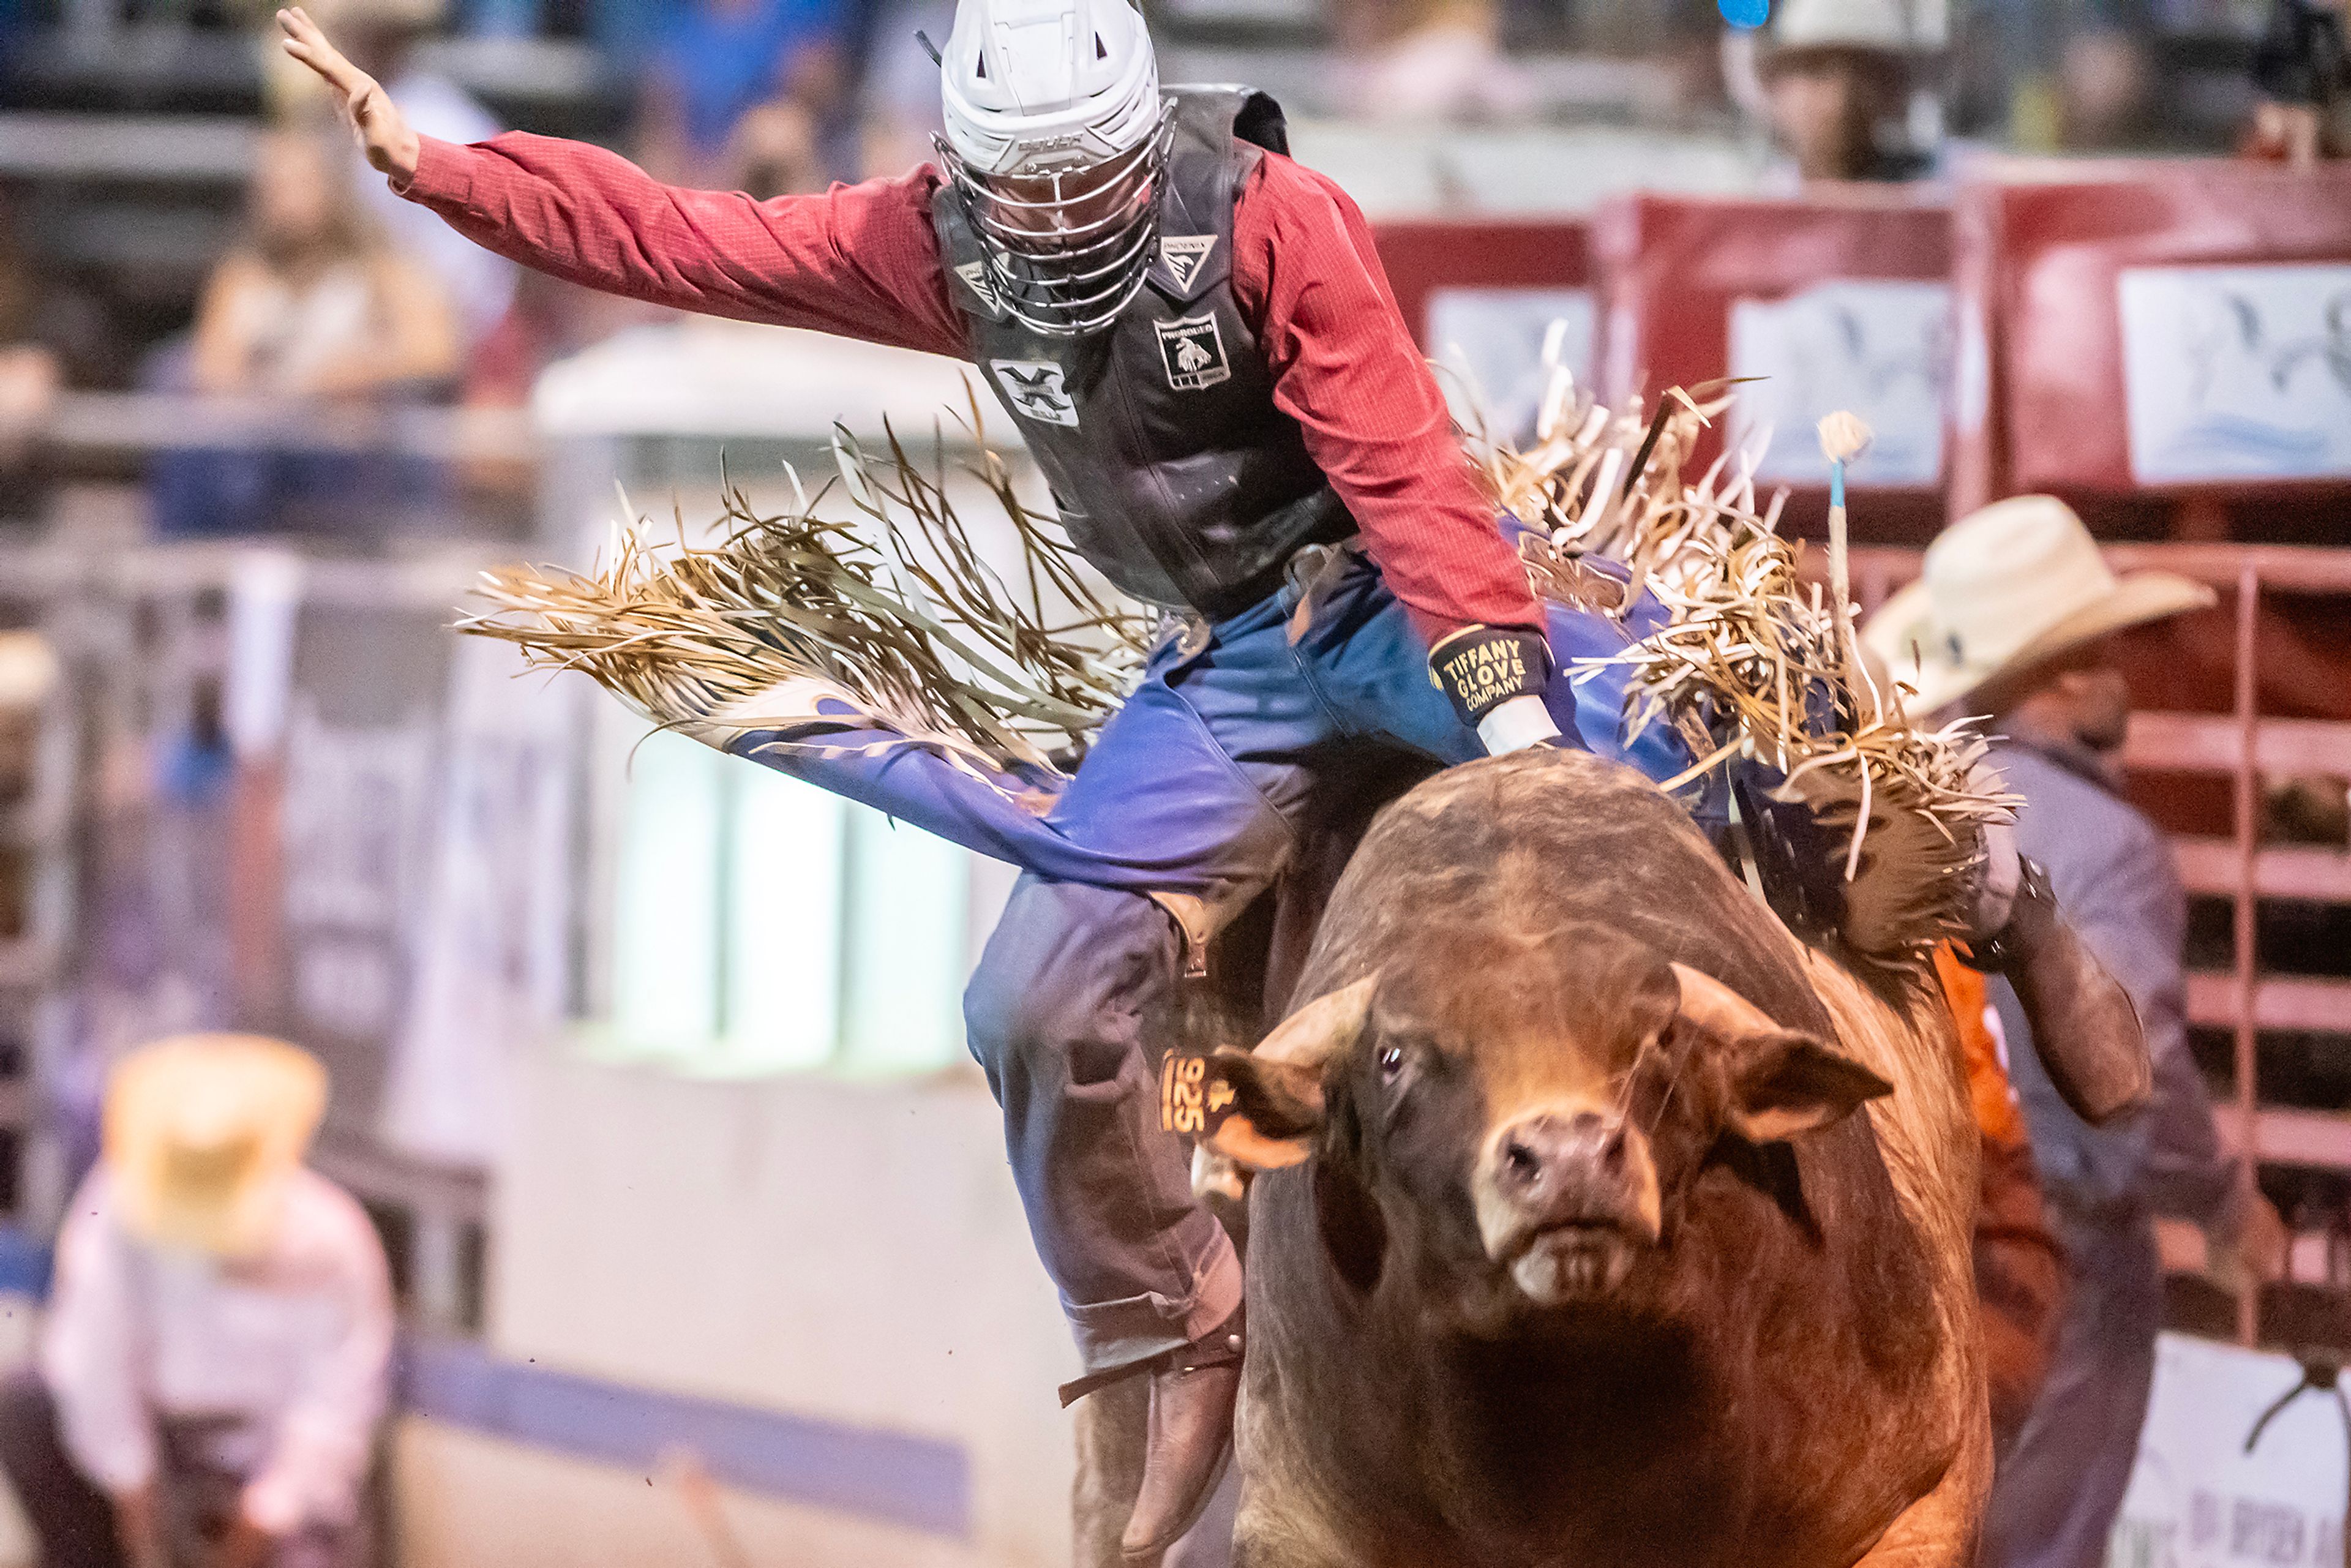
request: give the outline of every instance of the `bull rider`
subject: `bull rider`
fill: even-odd
[[[1054,812],[1113,832],[1177,878],[1229,894],[1181,900],[1024,873],[966,995],[967,1034],[1005,1114],[1010,1162],[1041,1260],[1058,1286],[1085,1370],[1065,1398],[1131,1375],[1151,1378],[1148,1454],[1123,1549],[1149,1559],[1180,1536],[1206,1504],[1228,1455],[1243,1343],[1241,1265],[1222,1229],[1191,1191],[1182,1145],[1160,1132],[1145,1030],[1217,921],[1270,883],[1349,768],[1384,750],[1443,764],[1573,737],[1543,698],[1553,664],[1525,572],[1463,463],[1437,387],[1393,298],[1362,214],[1332,183],[1290,161],[1279,106],[1246,89],[1162,88],[1144,21],[1124,0],[962,0],[941,59],[946,131],[935,164],[822,193],[770,198],[664,187],[610,152],[516,132],[462,148],[416,134],[378,84],[349,63],[299,9],[279,13],[288,51],[329,82],[375,169],[488,249],[578,284],[683,309],[819,330],[951,356],[977,365],[1046,475],[1071,540],[1122,591],[1175,615],[1135,691],[1104,728]]]

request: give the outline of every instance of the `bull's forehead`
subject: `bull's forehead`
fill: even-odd
[[[1617,1100],[1624,1071],[1631,1063],[1633,1052],[1617,1052],[1581,1033],[1563,1030],[1530,1030],[1479,1040],[1470,1061],[1490,1118],[1504,1121],[1541,1107],[1567,1111],[1607,1108]]]
[[[1382,990],[1376,1015],[1384,1032],[1416,1036],[1464,1063],[1482,1089],[1489,1109],[1499,1113],[1541,1103],[1574,1103],[1612,1100],[1642,1051],[1671,1019],[1676,997],[1668,967],[1617,940],[1563,941],[1555,934],[1520,936],[1501,932],[1470,943],[1449,939],[1425,946]]]

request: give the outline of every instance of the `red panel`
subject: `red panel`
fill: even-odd
[[[1384,222],[1374,225],[1374,241],[1406,322],[1426,349],[1426,301],[1434,289],[1449,287],[1574,288],[1587,286],[1592,277],[1588,232],[1581,221],[1546,219],[1538,221],[1426,220]]]
[[[1983,495],[2047,489],[2090,494],[2132,492],[2116,279],[2124,267],[2156,265],[2351,261],[2351,167],[2295,173],[2266,165],[2215,162],[2131,164],[2077,181],[1990,186],[1967,193],[1968,248],[1983,247],[1965,264],[1985,305],[1994,374]],[[2175,495],[2211,488],[2223,495],[2340,493],[2348,487],[2338,482],[2178,486]]]
[[[1833,187],[1789,199],[1726,199],[1646,194],[1621,199],[1604,209],[1595,226],[1594,248],[1604,298],[1601,393],[1613,402],[1673,386],[1691,386],[1729,374],[1729,309],[1737,298],[1777,299],[1833,278],[1931,281],[1948,279],[1951,265],[1950,218],[1940,200],[1912,187]],[[1921,539],[1939,527],[1943,509],[1939,492],[1878,490],[1868,507],[1856,507],[1855,527],[1865,538]],[[1797,492],[1787,513],[1792,532],[1815,532],[1825,511],[1824,492]],[[1716,446],[1704,444],[1699,460],[1708,461]]]

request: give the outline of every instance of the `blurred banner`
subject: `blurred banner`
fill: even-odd
[[[1515,441],[1529,436],[1546,385],[1546,347],[1558,363],[1588,387],[1597,363],[1597,303],[1590,286],[1589,242],[1585,225],[1571,219],[1392,221],[1378,224],[1374,237],[1400,310],[1434,363],[1457,421]]]
[[[2351,484],[2351,166],[2294,172],[2258,164],[2205,162],[2069,166],[2061,171],[1994,169],[1959,193],[1957,277],[1961,345],[1952,477],[1962,509],[2006,495],[2050,489],[2073,498],[2141,492],[2328,504]]]
[[[282,897],[279,985],[267,1027],[316,1051],[332,1070],[336,1088],[329,1121],[355,1131],[374,1126],[387,1054],[408,994],[431,859],[436,754],[451,651],[446,611],[314,600],[304,602],[296,623],[278,818]]]
[[[2117,277],[2132,478],[2141,486],[2244,479],[2351,478],[2351,264],[2126,268]]]
[[[567,999],[579,760],[590,688],[583,678],[528,673],[518,649],[486,639],[458,638],[452,653],[443,758],[434,799],[432,852],[408,1001],[395,1036],[380,1127],[386,1141],[406,1153],[445,1163],[487,1166],[498,1151],[506,1120],[509,1059],[561,1019]]]
[[[1601,397],[1613,403],[1729,377],[1766,377],[1740,389],[1725,433],[1733,449],[1770,430],[1773,437],[1758,481],[1795,486],[1788,515],[1795,532],[1817,531],[1825,518],[1827,473],[1813,433],[1820,417],[1840,409],[1857,413],[1878,434],[1876,446],[1853,472],[1855,486],[1873,494],[1855,520],[1863,538],[1924,540],[1943,522],[1944,425],[1950,375],[1950,216],[1938,195],[1914,188],[1825,187],[1792,200],[1639,195],[1611,203],[1595,221],[1594,246],[1603,300]],[[1701,441],[1700,467],[1722,449],[1724,436]]]
[[[1729,413],[1731,446],[1740,449],[1767,433],[1772,437],[1756,473],[1761,482],[1821,486],[1829,482],[1829,466],[1814,434],[1821,420],[1840,409],[1862,412],[1876,437],[1855,474],[1869,486],[1932,489],[1942,477],[1951,296],[1942,281],[1841,278],[1776,299],[1740,298],[1730,304],[1728,373],[1756,383],[1743,387]]]
[[[2330,1568],[2342,1563],[2347,1462],[2344,1416],[2332,1395],[2307,1391],[2271,1420],[2255,1451],[2246,1453],[2247,1437],[2264,1411],[2301,1380],[2302,1370],[2292,1359],[2168,1333],[2159,1339],[2154,1390],[2137,1465],[2108,1551],[2108,1568],[2232,1568],[2250,1562],[2277,1568]]]

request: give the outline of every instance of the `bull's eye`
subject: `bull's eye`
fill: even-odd
[[[1391,1045],[1383,1049],[1378,1054],[1377,1062],[1384,1081],[1393,1082],[1402,1071],[1405,1061],[1405,1053],[1400,1046]]]

